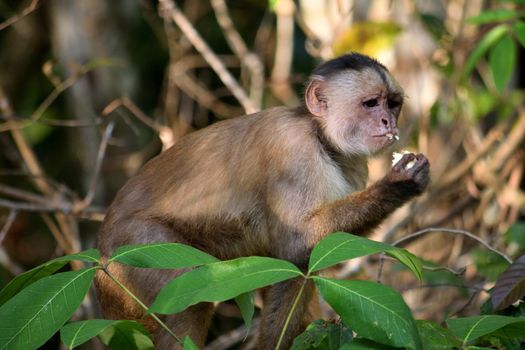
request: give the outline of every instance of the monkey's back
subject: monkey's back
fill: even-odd
[[[278,106],[255,114],[220,122],[186,136],[175,145],[150,161],[119,192],[109,210],[98,236],[99,248],[105,256],[119,245],[160,241],[173,241],[186,243],[202,249],[223,259],[247,255],[273,255],[272,241],[276,239],[274,232],[281,229],[278,225],[286,225],[280,212],[300,216],[327,201],[337,199],[348,193],[352,189],[335,167],[331,170],[326,168],[326,156],[320,147],[312,119],[305,116],[298,116],[295,110]],[[280,198],[286,195],[279,186],[285,186],[298,193],[294,198]],[[300,193],[309,187],[309,193]]]

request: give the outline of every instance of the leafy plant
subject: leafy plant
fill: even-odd
[[[477,25],[499,23],[485,34],[476,46],[466,62],[464,70],[464,76],[470,75],[481,58],[488,55],[490,68],[495,86],[500,93],[504,91],[516,67],[517,45],[519,44],[525,47],[525,23],[517,10],[507,9],[495,9],[485,11],[476,16],[469,18],[467,22]]]
[[[410,349],[444,349],[467,348],[485,340],[488,335],[494,339],[519,339],[525,330],[525,320],[513,317],[494,315],[447,320],[449,330],[428,321],[416,321],[399,293],[386,286],[374,282],[338,280],[320,276],[317,272],[345,260],[382,252],[398,260],[418,277],[422,277],[422,265],[420,260],[406,250],[346,233],[339,232],[327,236],[313,248],[306,274],[288,261],[265,257],[245,257],[223,262],[197,249],[181,244],[168,243],[128,246],[117,249],[104,266],[100,260],[100,253],[94,249],[50,261],[17,277],[0,292],[0,300],[5,301],[0,308],[0,349],[33,349],[42,345],[59,330],[63,342],[70,348],[74,348],[97,336],[111,349],[153,349],[151,336],[141,324],[133,321],[95,319],[66,324],[80,304],[90,287],[96,272],[105,273],[138,303],[164,328],[186,349],[198,349],[190,338],[179,339],[154,313],[169,314],[179,312],[192,305],[206,301],[222,301],[235,298],[248,329],[253,315],[253,290],[293,278],[314,281],[321,295],[340,317],[340,322],[316,321],[294,341],[293,349],[387,349],[391,347],[402,347]],[[196,267],[165,285],[149,308],[109,272],[106,267],[115,261],[143,268],[169,268]],[[71,260],[81,260],[94,265],[75,271],[54,273]],[[281,334],[281,340],[287,328],[286,322]],[[291,306],[290,318],[295,309],[295,303]],[[302,289],[296,295],[296,301],[301,297]],[[352,331],[358,336],[353,338]]]

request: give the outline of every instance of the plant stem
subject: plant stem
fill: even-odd
[[[295,298],[291,308],[288,314],[283,328],[280,334],[277,345],[276,344],[275,350],[278,350],[280,347],[285,334],[292,316],[296,309],[299,301],[303,293],[306,284],[308,280],[306,275],[304,280],[298,293]]]
[[[106,267],[102,267],[102,269],[107,276],[114,282],[147,312],[148,308],[135,294],[134,294],[124,285],[119,281],[108,271]],[[157,316],[153,312],[149,315],[179,343],[183,344],[181,340],[177,335]]]

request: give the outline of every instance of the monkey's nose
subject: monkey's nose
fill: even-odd
[[[381,120],[384,125],[387,126],[388,126],[389,123],[387,119],[386,118],[382,118]]]

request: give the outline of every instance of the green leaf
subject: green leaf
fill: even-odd
[[[60,331],[61,340],[70,349],[78,346],[86,342],[92,338],[98,335],[102,332],[108,327],[119,321],[114,320],[95,319],[70,323],[69,323],[62,327]]]
[[[142,324],[134,321],[119,321],[102,331],[99,336],[102,342],[110,348],[116,350],[120,350],[124,349],[129,350],[150,350],[154,349],[153,343],[149,333]]]
[[[68,320],[80,305],[90,287],[95,274],[96,268],[90,268],[81,270],[61,273],[43,278],[30,285],[0,307],[0,349],[33,349],[42,345]]]
[[[479,43],[470,55],[465,65],[464,73],[463,73],[465,77],[471,74],[474,68],[478,62],[488,51],[491,47],[501,39],[504,35],[508,33],[509,28],[506,24],[502,24],[493,28],[481,39]]]
[[[246,337],[249,333],[250,329],[252,325],[252,321],[254,313],[254,293],[255,292],[252,291],[241,294],[234,299],[239,308],[243,319],[245,324],[246,332]]]
[[[479,316],[451,319],[446,320],[447,325],[452,332],[462,340],[464,345],[478,338],[492,333],[499,330],[505,330],[507,336],[519,336],[523,337],[525,333],[525,319],[506,316],[494,315],[485,315],[483,316]]]
[[[485,11],[480,14],[476,16],[471,17],[467,19],[467,22],[473,24],[482,24],[494,22],[500,22],[515,19],[520,15],[516,11],[508,9],[496,9],[492,10]]]
[[[343,325],[339,323],[330,322],[322,320],[316,320],[308,326],[304,332],[295,338],[291,350],[318,349],[324,350],[339,349],[345,344],[349,344],[352,340],[352,331]]]
[[[451,331],[441,326],[435,322],[424,320],[417,320],[416,324],[423,346],[424,350],[441,350],[456,349],[460,347],[461,341],[457,337],[453,335]]]
[[[56,258],[48,262],[49,263],[57,261],[64,261],[68,262],[77,260],[82,261],[94,263],[100,263],[100,252],[96,249],[90,249],[77,253],[71,254]]]
[[[243,293],[250,291],[295,277],[303,275],[297,267],[288,261],[264,257],[246,257],[233,260],[217,262],[199,267],[176,278],[165,285],[160,292],[150,308],[149,313],[154,312],[164,314],[177,313],[192,305],[205,301],[224,301],[235,297]]]
[[[525,47],[525,22],[521,21],[519,21],[515,23],[513,27],[514,34],[516,38],[520,43],[523,46],[521,47]]]
[[[502,92],[505,88],[513,73],[515,68],[517,49],[514,40],[509,36],[505,36],[498,42],[494,46],[490,51],[489,56],[489,62],[496,87],[499,92]]]
[[[18,275],[7,284],[0,292],[0,305],[2,305],[25,288],[35,282],[43,278],[51,275],[60,269],[67,264],[67,261],[57,261],[53,262],[50,262],[36,267],[30,270],[25,272]]]
[[[199,348],[192,340],[189,336],[186,336],[183,340],[183,350],[199,350]]]
[[[498,254],[484,249],[477,249],[472,251],[472,257],[477,270],[479,274],[485,277],[491,281],[495,281],[508,267],[510,264],[502,257]]]
[[[9,282],[0,292],[0,306],[10,299],[22,290],[33,283],[43,278],[51,275],[59,270],[69,262],[75,260],[79,260],[98,263],[100,256],[99,250],[91,249],[78,253],[68,255],[54,259],[32,269],[18,275]]]
[[[388,287],[373,282],[356,280],[348,281],[330,279],[312,276],[322,296],[341,317],[342,321],[360,336],[387,345],[402,347],[406,347],[410,349],[422,349],[415,322],[411,313],[399,293]]]
[[[110,262],[115,261],[137,267],[146,268],[173,269],[191,267],[219,261],[216,258],[191,246],[178,243],[157,243],[153,244],[127,245],[120,247],[113,253]]]
[[[399,348],[392,347],[377,343],[373,341],[365,339],[355,339],[349,344],[345,344],[339,349],[342,350],[399,350]]]
[[[515,222],[507,231],[505,234],[505,239],[507,244],[516,244],[521,251],[525,250],[525,222]]]
[[[309,264],[309,274],[334,265],[340,262],[362,256],[383,252],[397,259],[415,273],[418,279],[422,279],[422,263],[418,258],[404,249],[399,248],[383,243],[370,240],[366,238],[342,232],[337,232],[327,236],[318,243],[314,248],[311,254]]]

